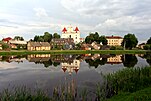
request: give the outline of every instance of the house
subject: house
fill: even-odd
[[[101,47],[101,45],[96,43],[97,42],[94,42],[91,44],[92,46],[95,50],[99,50]]]
[[[6,37],[8,38],[4,38],[1,40],[5,43],[9,43],[10,39],[11,40],[13,39],[10,37]]]
[[[51,43],[52,43],[53,48],[57,48],[56,47],[60,49],[65,49],[65,50],[69,49],[73,49],[75,46],[75,44],[73,38],[61,38],[59,39],[52,39]]]
[[[34,51],[34,50],[38,51],[43,50],[50,50],[51,48],[50,44],[47,42],[28,42],[27,45],[27,50]]]
[[[75,44],[79,43],[80,41],[80,32],[78,27],[77,26],[74,30],[72,26],[70,26],[66,28],[66,27],[63,28],[61,38],[73,38]]]
[[[106,36],[106,37],[108,44],[106,45],[113,46],[121,46],[122,41],[123,43],[123,38],[119,36],[115,36],[111,35],[113,36]]]
[[[145,48],[143,47],[147,44],[144,43],[142,43],[138,45],[138,48],[143,49]]]
[[[91,44],[82,44],[81,49],[84,50],[92,50],[92,48],[93,48]]]

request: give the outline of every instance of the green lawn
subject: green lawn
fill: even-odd
[[[151,101],[151,87],[147,87],[149,88],[146,88],[142,90],[136,91],[138,92],[130,93],[121,93],[117,95],[112,97],[112,98],[106,100],[109,101]]]
[[[102,54],[145,54],[147,52],[151,52],[151,51],[143,50],[56,50],[42,51],[34,51],[20,50],[12,50],[10,51],[0,51],[0,55],[19,55],[34,54],[86,54],[90,53],[95,54],[95,53]]]

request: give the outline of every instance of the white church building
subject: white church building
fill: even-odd
[[[74,28],[70,26],[66,28],[66,27],[63,28],[61,38],[73,38],[75,44],[79,43],[81,41],[80,38],[81,40],[80,36],[80,32],[77,26],[74,30]]]

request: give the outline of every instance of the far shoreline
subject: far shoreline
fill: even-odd
[[[150,50],[55,50],[41,51],[35,51],[21,50],[12,50],[10,51],[0,51],[0,55],[23,55],[38,54],[144,54],[148,52],[151,52]]]

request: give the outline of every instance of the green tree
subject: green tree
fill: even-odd
[[[126,48],[126,49],[130,49],[130,50],[135,47],[136,47],[136,46],[138,42],[138,41],[134,34],[127,33],[129,34],[125,35],[122,43],[122,46]]]
[[[103,45],[107,45],[107,40],[105,36],[100,36],[99,39],[99,44],[101,41]]]
[[[40,37],[36,35],[34,38],[34,41],[37,42],[39,38]]]
[[[24,38],[20,36],[15,36],[14,39],[17,40],[24,41]]]
[[[48,33],[50,32],[45,32],[43,38],[45,43],[46,42],[50,42],[52,38],[52,34]]]
[[[60,35],[58,33],[54,33],[53,36],[53,38],[58,38],[56,39],[60,38]]]
[[[5,50],[10,49],[10,46],[8,44],[4,43],[2,43],[2,49]]]
[[[146,44],[151,44],[151,36],[150,39],[149,38]]]

